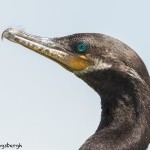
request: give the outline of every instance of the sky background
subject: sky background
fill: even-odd
[[[21,46],[5,40],[0,42],[0,123],[0,144],[10,143],[11,144],[16,144],[21,143],[23,146],[22,150],[77,150],[89,136],[93,134],[97,128],[100,120],[100,98],[95,92],[82,81],[67,71],[57,64],[44,57],[29,50]],[[57,37],[69,35],[74,33],[87,32],[103,33],[114,37],[124,42],[135,50],[141,57],[144,61],[149,71],[150,69],[150,0],[144,0],[140,1],[134,0],[111,0],[94,0],[90,1],[84,0],[0,0],[0,35],[7,27],[21,27],[27,32],[36,35],[47,37]]]

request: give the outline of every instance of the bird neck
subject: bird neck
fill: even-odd
[[[103,71],[90,72],[83,76],[82,75],[82,79],[88,84],[100,95],[101,99],[101,104],[102,110],[101,117],[101,121],[96,132],[97,133],[101,132],[101,135],[106,135],[105,133],[107,133],[107,137],[112,137],[112,132],[114,135],[118,134],[120,138],[126,137],[127,132],[129,132],[127,138],[129,138],[129,133],[133,141],[132,136],[138,133],[138,137],[141,138],[142,136],[146,136],[145,132],[147,132],[147,137],[150,142],[150,132],[150,126],[149,128],[150,121],[149,116],[148,118],[150,111],[150,92],[149,87],[144,80],[141,79],[140,76],[136,76],[136,74],[132,73],[127,74],[126,72],[122,72],[115,70],[105,70]],[[133,130],[137,130],[137,132],[133,132]]]
[[[128,126],[132,126],[136,124],[140,124],[140,119],[142,119],[142,117],[145,121],[145,115],[142,113],[145,113],[144,106],[141,101],[143,100],[139,99],[138,95],[133,87],[129,86],[126,90],[122,87],[122,89],[118,87],[118,91],[116,93],[115,90],[117,88],[113,87],[113,92],[109,92],[105,95],[101,97],[101,106],[102,110],[101,117],[101,121],[98,127],[97,132],[98,132],[101,130],[106,128],[115,129],[123,127],[124,125]]]

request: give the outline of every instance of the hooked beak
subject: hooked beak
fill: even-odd
[[[90,59],[83,55],[78,55],[66,50],[63,46],[53,41],[53,39],[45,38],[28,34],[20,30],[19,30],[11,28],[7,29],[3,32],[1,37],[2,39],[5,38],[13,42],[17,43],[26,47],[54,61],[58,63],[71,72],[84,70],[87,67],[93,65],[93,63]]]

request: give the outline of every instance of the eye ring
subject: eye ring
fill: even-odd
[[[81,41],[77,43],[75,47],[75,51],[78,53],[85,53],[88,49],[89,47],[88,43],[84,41]]]

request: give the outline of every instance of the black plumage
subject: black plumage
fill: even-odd
[[[129,47],[127,45],[116,39],[102,34],[90,33],[84,33],[58,38],[51,39],[32,36],[16,29],[7,29],[2,36],[14,42],[16,42],[41,54],[57,62],[68,70],[72,72],[84,81],[96,91],[100,95],[102,110],[100,123],[95,133],[81,146],[80,150],[145,150],[150,142],[150,80],[148,72],[141,58]],[[77,51],[78,48],[83,51]],[[78,46],[78,43],[83,43]]]

